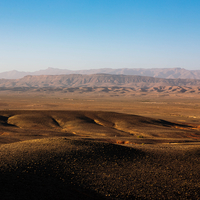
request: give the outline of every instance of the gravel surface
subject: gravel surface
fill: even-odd
[[[125,146],[95,141],[91,139],[68,139],[64,137],[62,138],[53,138],[32,140],[0,145],[0,171],[1,177],[0,181],[1,185],[0,191],[1,199],[200,199],[200,173],[200,148],[198,144],[190,144],[186,145],[182,144],[127,145]]]

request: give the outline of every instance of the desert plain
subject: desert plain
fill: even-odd
[[[160,91],[156,90],[152,91],[134,90],[127,88],[98,87],[94,88],[86,87],[78,87],[64,90],[47,88],[37,89],[1,89],[0,94],[0,181],[1,185],[0,190],[1,199],[200,199],[200,92],[181,92],[179,87],[169,91],[165,88]]]

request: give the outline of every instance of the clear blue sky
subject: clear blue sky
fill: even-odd
[[[12,70],[27,71],[34,71],[51,67],[75,70],[82,69],[107,68],[172,68],[177,67],[189,69],[200,69],[200,0],[39,0],[0,0],[0,72]]]

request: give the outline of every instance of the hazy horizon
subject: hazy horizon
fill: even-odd
[[[37,1],[17,1],[12,0],[8,1],[2,0],[0,3],[0,66],[0,73],[13,70],[31,72],[53,68],[73,70],[83,70],[105,68],[142,68],[146,69],[153,68],[182,68],[190,70],[200,70],[200,26],[200,2],[196,0],[192,1],[175,0],[163,1],[155,0],[149,1],[145,0],[137,1],[133,1],[129,0],[125,1],[115,0],[103,1],[79,0],[71,1],[67,0]]]
[[[135,70],[133,69],[149,70],[164,69],[162,70],[167,69],[182,69],[187,70],[191,71],[190,70],[194,71],[195,70],[199,70],[200,72],[200,69],[196,69],[192,70],[193,69],[179,68],[181,67],[173,68],[108,68],[110,67],[104,68],[98,68],[82,69],[76,69],[72,70],[74,69],[60,68],[49,67],[44,69],[31,70],[27,71],[29,70],[16,70],[16,69],[4,71],[1,72],[0,70],[0,73],[5,73],[14,71],[21,72],[30,73],[28,72],[32,73],[42,71],[54,69],[52,70],[62,70],[77,71],[85,71],[89,70],[87,71],[94,70],[101,70],[106,69],[104,70],[109,69],[113,70],[124,69],[130,69],[131,71],[131,69]]]

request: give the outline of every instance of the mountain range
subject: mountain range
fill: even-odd
[[[119,75],[131,75],[146,76],[158,78],[173,79],[178,79],[176,78],[183,79],[200,79],[200,70],[188,70],[181,68],[154,68],[150,69],[138,68],[122,68],[118,69],[104,68],[100,69],[80,70],[72,70],[62,69],[52,68],[48,68],[48,69],[32,72],[23,72],[14,70],[0,73],[0,79],[19,79],[25,77],[23,76],[32,75],[57,75],[78,74],[86,74],[90,75],[91,74],[99,74],[99,73]]]
[[[149,77],[144,76],[126,75],[101,74],[84,75],[79,74],[72,74],[68,75],[45,75],[33,76],[29,75],[24,77],[20,79],[0,79],[0,88],[17,87],[41,88],[48,87],[53,88],[58,87],[62,88],[77,87],[126,87],[145,88],[165,86],[188,86],[186,87],[195,86],[200,86],[200,80],[196,79],[168,79]]]

